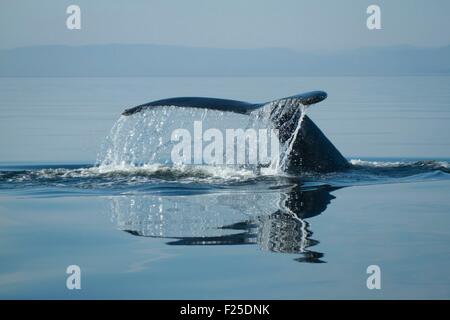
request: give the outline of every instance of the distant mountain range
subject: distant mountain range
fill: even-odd
[[[365,75],[439,75],[450,74],[450,46],[435,48],[423,48],[408,46],[384,47],[370,47],[336,52],[314,53],[298,52],[293,50],[278,48],[256,49],[229,49],[194,47],[137,44],[133,45],[113,44],[109,45],[97,45],[75,46],[52,45],[16,48],[17,49],[0,50],[0,77],[82,77],[149,76],[288,76]]]

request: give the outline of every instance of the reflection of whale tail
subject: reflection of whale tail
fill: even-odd
[[[228,245],[238,245],[257,244],[263,249],[275,252],[297,254],[303,255],[296,261],[314,263],[322,262],[323,254],[310,250],[320,242],[312,238],[312,232],[309,224],[306,220],[322,213],[334,198],[331,192],[337,189],[326,187],[308,190],[302,190],[301,186],[295,186],[284,192],[267,193],[254,195],[253,201],[249,201],[249,194],[224,194],[209,203],[212,199],[208,197],[199,196],[187,197],[169,197],[163,198],[154,196],[136,197],[119,197],[113,198],[112,205],[113,214],[120,229],[134,236],[141,236],[155,238],[164,238],[170,241],[166,244],[177,246]],[[226,214],[213,215],[210,208],[222,207]],[[255,210],[254,202],[263,206]],[[189,208],[188,212],[184,215],[185,210],[179,208]]]
[[[289,154],[286,170],[291,173],[297,173],[303,171],[310,171],[327,172],[341,170],[348,168],[349,164],[348,162],[314,123],[306,116],[302,116],[302,111],[301,106],[308,106],[324,100],[328,95],[322,91],[314,91],[284,98],[264,103],[251,103],[233,100],[201,97],[182,97],[159,100],[144,104],[125,110],[121,115],[128,116],[153,108],[164,106],[171,106],[187,108],[196,108],[238,113],[248,115],[257,109],[261,109],[268,105],[270,109],[270,120],[275,128],[279,130],[279,136],[280,142],[284,143],[290,140],[295,133],[295,140],[292,144],[292,150]],[[296,130],[300,121],[302,121],[300,130]]]

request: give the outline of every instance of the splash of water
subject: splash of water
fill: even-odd
[[[296,128],[291,137],[286,141],[280,144],[280,151],[273,153],[277,156],[272,156],[269,163],[259,163],[253,166],[236,165],[231,167],[236,170],[248,169],[258,175],[283,175],[288,163],[288,159],[301,128],[306,111],[306,107],[289,99],[269,103],[249,116],[208,110],[183,108],[172,106],[156,107],[137,114],[131,117],[121,116],[112,128],[97,158],[96,165],[102,173],[114,170],[125,170],[138,167],[143,168],[156,164],[174,167],[171,161],[170,154],[175,142],[171,141],[171,132],[178,128],[191,129],[195,120],[204,121],[210,127],[222,128],[227,123],[234,125],[241,122],[241,128],[264,129],[270,130],[274,128],[273,119],[288,113],[294,111],[289,121],[298,121],[292,126]],[[226,167],[228,171],[231,165],[214,165],[214,167]]]
[[[300,132],[304,117],[306,116],[307,110],[307,106],[302,104],[295,100],[291,99],[282,99],[270,103],[265,106],[256,112],[253,122],[258,122],[264,126],[269,128],[274,129],[274,124],[276,119],[284,118],[288,115],[288,119],[286,123],[282,124],[283,127],[296,127],[288,139],[280,144],[280,149],[277,157],[273,157],[270,164],[265,172],[276,175],[284,175],[289,164],[289,157],[293,149],[294,144]]]
[[[297,138],[303,122],[303,120],[306,114],[307,106],[301,104],[300,108],[295,111],[296,113],[301,112],[300,117],[298,122],[296,128],[291,136],[284,145],[288,145],[287,146],[286,150],[284,150],[283,155],[280,161],[279,160],[280,166],[281,169],[285,170],[288,164],[288,158],[292,151],[293,146],[295,141]]]
[[[232,190],[237,190],[235,182],[243,186],[251,184],[254,191],[254,184],[258,181],[263,181],[269,185],[273,183],[285,185],[292,183],[292,177],[286,176],[260,176],[249,170],[217,167],[213,166],[191,166],[177,167],[155,164],[136,167],[131,166],[120,169],[112,167],[108,169],[99,167],[85,166],[76,167],[72,166],[64,167],[22,166],[0,169],[0,192],[15,190],[25,190],[36,187],[40,190],[44,186],[58,189],[57,195],[76,193],[108,192],[112,194],[125,192],[130,193],[149,192],[155,188],[158,194],[167,192],[171,194],[171,189],[157,189],[161,184],[176,185],[176,188],[189,188],[192,182],[202,185],[207,185],[207,192],[221,185],[216,191],[223,192],[222,186],[234,185]],[[323,185],[338,187],[393,183],[405,183],[427,181],[450,180],[450,162],[429,160],[415,161],[397,161],[393,162],[350,160],[353,165],[351,170],[324,174],[312,173],[305,173],[295,178],[301,179],[303,188],[313,188]]]
[[[130,167],[142,166],[147,164],[164,163],[164,159],[157,159],[157,155],[162,155],[164,151],[169,147],[170,140],[164,140],[165,135],[161,134],[165,127],[169,127],[174,122],[170,119],[175,113],[175,107],[168,107],[164,108],[159,108],[130,117],[121,116],[114,125],[111,130],[97,157],[96,163],[101,169],[108,170],[113,168],[122,169]]]

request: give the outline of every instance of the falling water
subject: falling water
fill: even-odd
[[[307,106],[302,104],[295,100],[291,99],[282,99],[270,103],[254,113],[255,115],[251,121],[252,122],[258,122],[265,127],[274,129],[274,119],[279,118],[291,113],[287,122],[283,126],[295,126],[295,129],[290,137],[284,142],[280,144],[280,149],[278,153],[278,157],[273,158],[266,172],[279,175],[284,174],[289,163],[289,155],[291,154],[294,143],[297,138],[307,111]],[[292,122],[297,121],[296,124]]]
[[[170,148],[172,143],[169,136],[165,133],[176,125],[175,120],[177,112],[175,107],[162,107],[137,114],[131,117],[121,116],[114,125],[111,130],[97,157],[96,163],[100,168],[105,170],[112,169],[124,169],[130,167],[140,167],[152,164],[168,164],[167,152],[170,152]]]
[[[293,145],[298,136],[299,131],[300,131],[303,120],[306,114],[307,106],[301,104],[299,108],[295,111],[296,113],[300,112],[300,117],[298,122],[296,126],[296,128],[291,136],[287,141],[285,144],[287,146],[286,150],[283,150],[283,153],[280,161],[279,162],[279,166],[283,171],[286,167],[288,163],[288,158],[290,154],[292,151]]]
[[[293,145],[300,131],[301,125],[307,108],[295,101],[286,99],[269,103],[249,116],[194,108],[190,109],[172,106],[156,107],[131,116],[121,116],[112,128],[98,155],[96,164],[101,172],[116,170],[126,170],[130,168],[145,168],[156,165],[173,167],[170,154],[173,147],[177,142],[171,141],[171,134],[174,130],[182,128],[192,132],[194,121],[203,121],[204,131],[206,127],[223,129],[225,123],[231,124],[235,127],[241,123],[240,128],[265,129],[269,131],[274,128],[273,119],[294,110],[290,121],[298,121],[292,126],[296,129],[288,140],[280,144],[280,148],[275,157],[271,157],[270,163],[260,163],[254,167],[246,166],[244,169],[248,169],[258,174],[267,175],[276,175],[283,174],[288,162],[289,155],[292,151]],[[232,169],[238,170],[243,169],[242,166],[232,166]],[[220,167],[220,164],[213,167]]]

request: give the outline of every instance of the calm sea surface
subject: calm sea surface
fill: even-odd
[[[450,299],[450,77],[340,77],[317,78],[0,78],[0,298],[66,299],[125,298],[175,299],[208,298],[237,299],[279,298],[294,299],[335,298],[379,299],[388,298]],[[121,168],[104,170],[95,164],[102,156],[102,145],[124,109],[153,100],[175,96],[208,96],[258,102],[267,101],[311,90],[327,90],[328,100],[309,108],[308,114],[355,167],[349,171],[324,175],[280,176],[206,167],[175,170],[155,163],[143,169]],[[81,267],[81,290],[68,290],[66,269],[70,264]],[[381,290],[369,290],[366,284],[370,264],[381,268]],[[234,127],[242,119],[220,114],[206,119],[210,126]],[[174,125],[202,115],[181,111],[177,115],[162,120]]]

